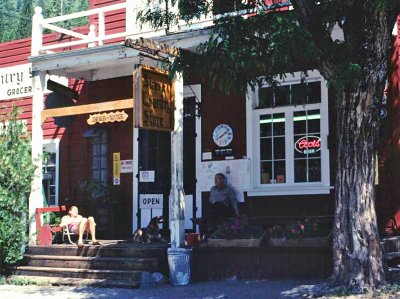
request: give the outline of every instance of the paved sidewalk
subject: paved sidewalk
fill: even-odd
[[[278,281],[262,280],[245,280],[241,281],[233,280],[234,281],[211,282],[196,283],[185,286],[173,286],[166,284],[155,287],[151,289],[120,289],[84,287],[68,287],[38,286],[33,285],[27,286],[0,285],[0,299],[7,299],[87,299],[102,298],[134,299],[138,298],[157,299],[178,299],[185,298],[196,299],[194,298],[203,299],[242,298],[251,299],[298,298],[302,298],[299,291],[310,288],[320,281],[310,281],[282,280]]]

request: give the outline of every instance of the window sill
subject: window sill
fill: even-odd
[[[333,186],[313,185],[293,185],[279,184],[275,184],[272,186],[260,187],[256,189],[251,189],[247,190],[247,194],[249,197],[262,196],[290,195],[297,195],[320,194],[329,194],[334,187]]]

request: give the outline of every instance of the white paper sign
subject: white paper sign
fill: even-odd
[[[140,200],[140,209],[158,209],[156,208],[162,209],[163,207],[163,194],[140,194],[139,198]]]
[[[18,98],[33,96],[32,77],[31,70],[32,66],[29,62],[28,64],[17,65],[12,67],[0,68],[0,100],[16,99]],[[50,76],[46,75],[46,83],[49,78],[52,80],[65,86],[68,86],[68,79],[64,77],[54,76]],[[44,93],[49,93],[50,91],[46,89]]]
[[[120,173],[133,173],[133,160],[121,160],[120,163]]]
[[[146,171],[139,171],[139,182],[154,182],[155,175],[155,171],[153,170],[148,170]]]

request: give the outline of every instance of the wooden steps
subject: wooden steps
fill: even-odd
[[[82,248],[72,245],[29,246],[20,265],[15,268],[14,274],[20,276],[27,276],[29,280],[56,285],[83,285],[113,287],[125,287],[129,288],[138,287],[143,273],[149,274],[155,272],[160,272],[166,276],[168,270],[166,252],[167,248],[167,244],[121,244],[109,242],[103,245],[103,241],[101,246],[85,246]]]
[[[28,254],[24,256],[24,264],[34,267],[44,267],[65,268],[88,269],[109,269],[109,267],[116,268],[122,270],[130,270],[157,271],[157,258],[151,258],[111,257],[98,257],[64,256],[42,255],[32,255]]]

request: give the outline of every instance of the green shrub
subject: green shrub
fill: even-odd
[[[15,107],[11,109],[2,109],[0,116],[0,273],[5,271],[6,268],[14,264],[22,258],[27,238],[26,232],[27,226],[27,201],[30,191],[34,171],[34,167],[31,157],[31,150],[30,139],[24,124],[20,121],[18,121],[19,109]]]

